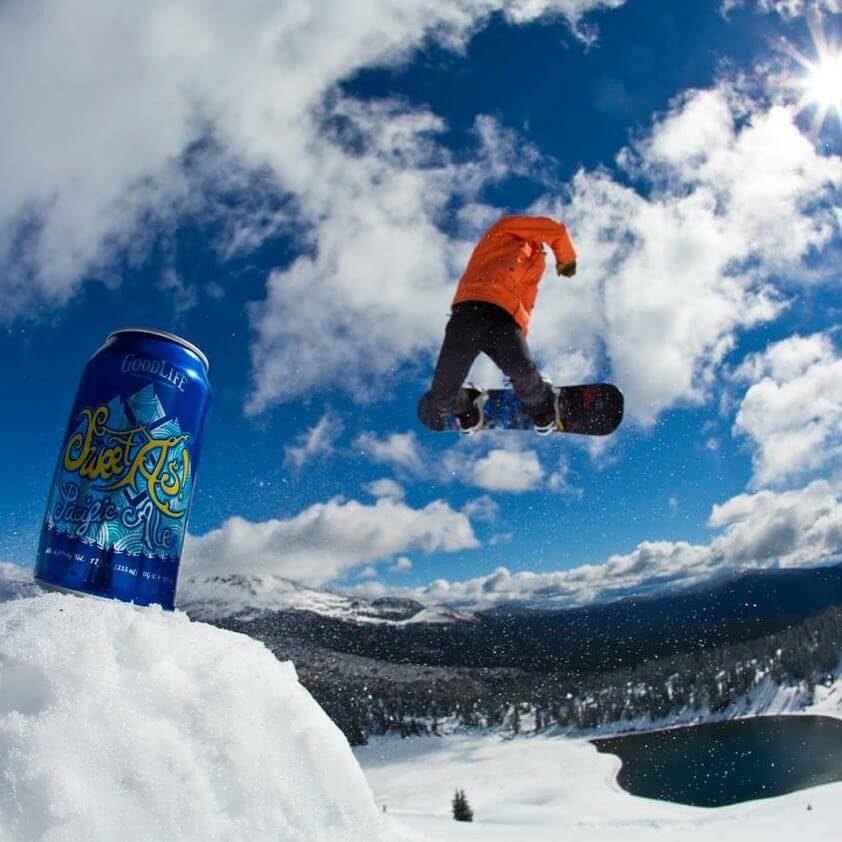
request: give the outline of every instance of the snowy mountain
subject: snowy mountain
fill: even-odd
[[[262,641],[282,660],[293,660],[303,683],[355,745],[371,735],[394,732],[404,735],[423,733],[452,716],[464,727],[506,727],[513,703],[535,710],[536,728],[559,727],[582,731],[605,725],[621,728],[629,723],[693,721],[706,712],[722,712],[761,685],[792,689],[807,679],[824,684],[842,649],[842,571],[839,567],[818,570],[743,576],[695,592],[556,612],[478,612],[472,622],[439,623],[384,619],[384,612],[415,611],[410,620],[426,616],[415,604],[401,601],[376,604],[330,594],[330,604],[317,604],[314,592],[281,582],[287,605],[300,605],[304,609],[257,613],[252,608],[210,621]],[[361,611],[377,612],[377,620],[358,621]],[[755,700],[741,713],[749,712],[760,703]]]
[[[10,600],[30,596],[34,596],[42,592],[40,587],[35,583],[32,577],[32,571],[10,563],[0,562],[0,603]]]
[[[255,576],[229,575],[210,577],[185,577],[179,582],[178,607],[194,618],[209,621],[218,621],[229,619],[248,621],[274,614],[288,612],[300,612],[353,623],[398,626],[417,624],[441,624],[468,623],[476,620],[472,614],[440,606],[427,606],[410,599],[389,597],[367,600],[309,588],[278,576]]]
[[[776,633],[842,602],[842,567],[745,575],[682,594],[621,601],[553,612],[529,610],[464,613],[440,606],[425,606],[412,600],[395,598],[368,600],[306,588],[277,577],[250,578],[239,576],[182,580],[178,603],[188,614],[253,636],[291,658],[290,641],[376,661],[437,667],[470,667],[520,669],[541,673],[564,671],[585,673],[632,667],[648,659],[705,650]]]

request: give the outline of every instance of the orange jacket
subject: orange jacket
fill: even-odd
[[[542,243],[549,244],[558,262],[563,264],[576,260],[576,254],[564,225],[548,217],[507,216],[498,220],[484,235],[475,248],[457,288],[452,304],[468,301],[487,301],[508,310],[526,335],[529,321],[545,266]]]

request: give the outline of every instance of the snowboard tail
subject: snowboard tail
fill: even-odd
[[[622,421],[624,409],[624,398],[617,386],[607,383],[560,386],[559,399],[560,418],[556,432],[595,436],[607,435],[615,431]],[[532,429],[533,421],[520,400],[511,389],[490,389],[485,392],[483,429]],[[459,431],[459,423],[455,416],[441,414],[434,409],[428,392],[422,397],[418,407],[419,420],[428,428],[437,431]]]

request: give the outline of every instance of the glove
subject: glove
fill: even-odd
[[[576,274],[577,265],[576,261],[571,261],[565,263],[557,262],[556,267],[557,275],[560,276],[571,277]]]

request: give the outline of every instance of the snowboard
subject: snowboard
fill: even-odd
[[[624,408],[624,398],[617,386],[607,383],[560,386],[559,400],[560,420],[556,432],[595,436],[607,435],[615,431],[622,421]],[[485,391],[484,419],[482,430],[493,429],[528,430],[532,428],[532,418],[525,410],[523,404],[511,389],[490,389]],[[458,432],[460,427],[456,416],[439,414],[430,402],[429,392],[421,398],[418,407],[419,420],[430,430]]]

